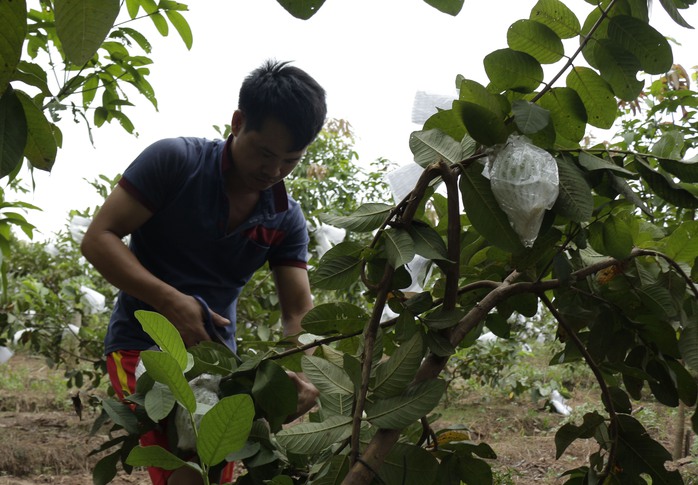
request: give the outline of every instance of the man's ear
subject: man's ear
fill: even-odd
[[[245,121],[245,117],[242,111],[238,109],[234,111],[231,122],[231,132],[234,136],[238,136],[238,135],[242,130],[244,126]]]

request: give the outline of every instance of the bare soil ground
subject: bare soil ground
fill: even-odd
[[[55,382],[56,372],[47,368],[42,359],[23,355],[17,355],[0,368],[1,374],[23,368],[25,384],[19,389],[0,389],[0,485],[33,485],[37,484],[92,485],[91,471],[97,459],[86,455],[107,439],[106,435],[89,436],[95,416],[87,409],[81,421],[72,408],[69,391],[64,389],[64,395],[33,389],[32,380],[48,379],[52,374]],[[559,460],[555,460],[554,434],[564,418],[526,399],[500,400],[474,393],[469,396],[451,400],[442,409],[442,421],[436,428],[451,424],[467,424],[472,440],[487,442],[499,456],[492,464],[496,477],[496,484],[560,484],[564,482],[559,476],[562,472],[586,463],[589,454],[597,450],[591,441],[575,443]],[[659,407],[654,413],[652,426],[647,429],[669,449],[675,413],[661,415]],[[121,473],[111,482],[115,485],[145,485],[150,483],[146,471],[136,469],[132,475]],[[679,468],[687,484],[698,483],[695,460],[689,457],[669,465]],[[583,406],[585,397],[581,392],[580,396],[570,401],[571,406]]]

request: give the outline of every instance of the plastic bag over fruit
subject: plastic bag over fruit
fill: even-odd
[[[512,227],[526,247],[531,247],[534,243],[541,226],[545,210],[551,209],[557,199],[559,191],[559,179],[556,161],[548,152],[530,143],[526,137],[511,135],[505,144],[494,149],[489,157],[483,173],[490,180],[493,193],[501,209],[505,212]]]

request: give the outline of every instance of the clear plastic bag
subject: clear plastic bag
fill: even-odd
[[[551,209],[559,195],[559,179],[556,161],[548,152],[532,144],[523,136],[511,135],[506,144],[493,151],[483,172],[490,180],[493,193],[499,205],[506,214],[511,225],[525,246],[530,248],[534,243],[541,226],[545,210]]]

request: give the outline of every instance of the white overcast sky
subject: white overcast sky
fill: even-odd
[[[178,136],[216,137],[213,125],[227,124],[237,104],[238,87],[246,74],[269,58],[288,61],[310,73],[327,90],[329,117],[347,119],[355,129],[359,157],[366,162],[382,157],[402,165],[411,161],[408,136],[420,127],[411,122],[412,103],[417,90],[455,96],[455,79],[458,74],[487,84],[481,59],[490,52],[506,46],[506,31],[510,24],[528,16],[536,0],[466,0],[462,12],[455,18],[437,11],[420,0],[327,0],[318,13],[308,21],[296,20],[274,0],[203,0],[187,2],[191,11],[185,13],[194,34],[193,48],[188,52],[173,28],[168,38],[161,38],[147,18],[132,26],[145,33],[154,45],[150,81],[157,94],[159,112],[145,98],[131,96],[137,107],[125,109],[140,136],[127,135],[116,123],[94,130],[95,148],[90,145],[84,124],[74,125],[69,114],[60,124],[65,140],[52,173],[35,172],[36,192],[23,198],[43,208],[43,213],[30,212],[29,219],[42,231],[41,239],[64,226],[69,209],[80,209],[100,203],[98,197],[84,179],[92,180],[102,173],[111,177],[122,172],[140,151],[159,138]],[[661,32],[682,42],[682,47],[673,46],[675,61],[689,67],[698,64],[698,31],[682,28],[670,21],[656,0],[651,22]],[[582,0],[567,0],[582,22],[592,6]],[[698,5],[683,11],[688,22],[698,28]]]

